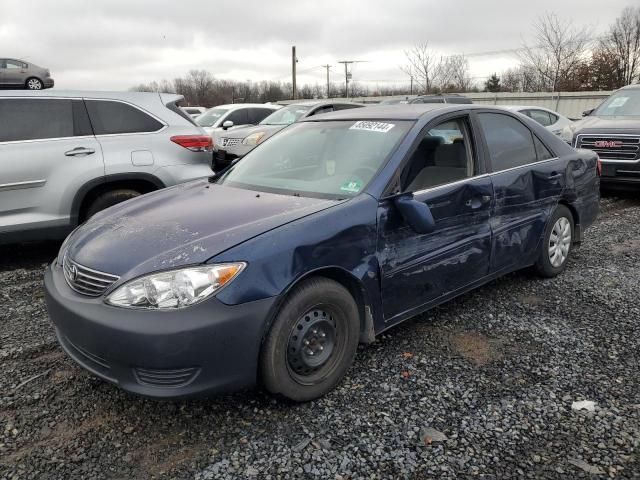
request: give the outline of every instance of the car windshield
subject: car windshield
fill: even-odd
[[[203,127],[210,127],[214,125],[222,116],[228,112],[228,109],[214,108],[209,110],[195,118],[196,124]]]
[[[627,89],[614,94],[610,97],[594,111],[593,115],[600,116],[640,116],[640,89]]]
[[[290,105],[276,111],[265,118],[259,123],[262,125],[289,125],[299,120],[304,114],[310,110],[312,106],[306,105]]]
[[[361,192],[374,177],[411,126],[413,122],[395,121],[348,121],[302,122],[288,127],[253,150],[216,181],[220,184],[261,191],[294,195],[325,198],[346,198],[354,196]]]

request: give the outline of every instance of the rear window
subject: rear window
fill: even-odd
[[[38,139],[46,139],[70,137],[74,136],[73,106],[72,100],[66,99],[1,99],[0,104],[0,142],[33,140]]]
[[[163,128],[163,124],[139,109],[131,105],[124,103],[115,101],[93,100],[86,100],[87,108],[94,131],[96,135],[139,133],[154,132]]]

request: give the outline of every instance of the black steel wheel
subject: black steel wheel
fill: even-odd
[[[260,363],[260,371],[261,381],[268,391],[275,393],[296,401],[305,401],[317,398],[329,392],[342,378],[352,363],[358,343],[359,329],[358,308],[348,290],[335,281],[324,278],[313,278],[303,282],[292,291],[281,308],[262,347]]]

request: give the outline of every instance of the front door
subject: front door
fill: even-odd
[[[31,228],[66,227],[70,226],[71,201],[80,185],[105,175],[100,146],[91,132],[83,102],[79,100],[43,98],[0,98],[0,169],[2,173],[0,180],[0,231],[6,232]]]
[[[488,275],[491,246],[490,213],[493,191],[490,178],[482,172],[468,117],[464,115],[447,119],[425,129],[400,175],[400,191],[413,192],[414,198],[428,205],[435,220],[436,230],[426,234],[418,234],[406,223],[394,205],[393,198],[382,199],[378,209],[378,257],[382,272],[381,283],[385,321],[390,324],[400,321],[454,295],[458,291]]]
[[[566,162],[555,157],[530,129],[519,120],[507,114],[482,112],[476,117],[484,136],[492,171],[491,177],[495,193],[495,200],[491,214],[491,222],[493,237],[493,247],[491,265],[491,272],[496,273],[524,267],[533,263],[549,216],[557,204],[565,185],[566,173]]]

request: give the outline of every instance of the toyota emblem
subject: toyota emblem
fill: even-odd
[[[77,268],[75,265],[71,265],[69,269],[69,274],[70,280],[75,282],[76,278],[77,278],[78,272]]]

